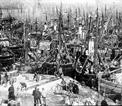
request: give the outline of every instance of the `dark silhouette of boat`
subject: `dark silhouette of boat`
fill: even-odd
[[[6,47],[9,48],[7,49],[13,52],[15,56],[15,60],[18,60],[19,58],[24,56],[24,46],[22,45],[16,45],[12,46]]]
[[[14,58],[14,53],[13,53],[6,48],[2,48],[0,51],[1,51],[0,54],[0,63],[2,67],[5,67],[10,66],[14,63],[15,57]]]

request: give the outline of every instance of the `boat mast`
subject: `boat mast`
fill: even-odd
[[[2,12],[2,8],[0,6],[0,25],[2,20],[2,14],[3,16]]]
[[[24,42],[24,48],[25,60],[24,62],[26,63],[27,61],[27,55],[28,51],[27,44],[27,37],[26,33],[27,25],[27,16],[23,25],[24,33],[23,32]]]
[[[47,11],[43,14],[45,14],[45,19],[47,25],[48,18],[47,15]]]
[[[25,59],[24,63],[26,63],[26,50],[25,41],[26,43],[25,37],[26,39],[25,34],[25,23],[24,21],[23,27],[24,31],[23,35],[24,45],[24,61]]]
[[[68,12],[67,17],[68,27],[68,31],[70,27],[70,13]]]
[[[62,14],[62,2],[61,4],[60,9],[59,13],[60,11],[59,16],[59,26],[58,30],[59,32],[58,37],[59,45],[58,49],[57,62],[57,71],[59,71],[60,61],[60,52],[62,44],[61,39],[61,35],[63,30],[62,29],[63,25]]]
[[[76,14],[75,18],[76,26],[78,26],[77,17],[77,8],[75,12]]]
[[[36,16],[36,18],[35,27],[36,35],[37,37],[38,25],[38,21]]]

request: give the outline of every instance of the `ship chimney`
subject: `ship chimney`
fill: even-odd
[[[79,35],[83,34],[82,33],[82,26],[83,25],[79,24]]]
[[[48,26],[47,27],[46,21],[44,25],[44,30],[47,30]]]
[[[85,33],[83,27],[83,26],[80,22],[79,27],[79,31],[78,32],[80,41],[81,40],[85,40]]]
[[[55,22],[54,27],[55,32],[57,29],[57,24]]]
[[[94,45],[95,47],[94,42],[94,38],[92,32],[90,35],[91,37],[89,41],[89,48],[88,46],[89,55],[91,56],[91,60],[94,61],[94,55],[95,49]]]

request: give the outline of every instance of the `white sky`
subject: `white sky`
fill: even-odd
[[[17,2],[24,3],[26,5],[33,6],[35,3],[39,1],[39,2],[43,4],[43,3],[47,3],[60,4],[62,2],[64,4],[71,4],[75,5],[76,4],[80,4],[85,5],[83,4],[91,5],[95,6],[93,5],[101,5],[99,4],[103,5],[106,4],[111,5],[109,4],[114,5],[112,4],[117,5],[122,5],[122,0],[0,0],[0,5],[4,3],[4,5],[8,5],[13,2]]]
[[[36,17],[40,16],[40,13],[41,15],[43,18],[44,16],[44,15],[42,12],[42,15],[41,12],[41,11],[43,12],[47,12],[46,11],[50,13],[50,10],[53,8],[50,6],[55,5],[60,5],[61,3],[63,4],[63,8],[68,8],[74,6],[73,9],[80,7],[80,8],[83,7],[84,9],[90,11],[88,10],[93,11],[95,8],[96,10],[97,5],[100,8],[105,7],[105,3],[107,7],[110,7],[111,5],[112,9],[116,9],[117,8],[121,9],[122,4],[122,0],[0,0],[0,5],[4,6],[5,7],[7,5],[12,5],[13,2],[15,7],[17,3],[20,3],[21,5],[21,2],[26,9],[25,11],[31,15],[33,16],[33,8],[34,10],[37,3],[38,2],[40,3],[41,7],[41,9],[37,10],[39,9],[35,10],[35,17],[38,16]]]
[[[118,3],[122,2],[122,0],[40,0],[38,1],[45,2],[50,3],[48,2],[53,3],[60,3],[60,2],[69,4],[82,3],[87,3],[93,5],[91,4],[103,3],[107,4]]]
[[[32,4],[35,2],[40,1],[38,2],[49,3],[57,3],[57,4],[61,2],[64,3],[70,4],[81,3],[86,3],[87,2],[89,4],[95,4],[99,2],[99,3],[103,3],[110,4],[114,2],[115,3],[122,3],[122,0],[0,0],[0,3],[4,3],[3,2],[6,4],[9,4],[9,2],[17,2],[15,1],[24,2],[26,3],[29,2]]]

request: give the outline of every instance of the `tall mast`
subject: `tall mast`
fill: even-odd
[[[75,12],[76,14],[76,21],[75,19],[76,23],[76,27],[78,23],[77,22],[77,8]]]
[[[46,13],[46,18],[45,16],[46,19],[46,23],[48,21],[47,12]]]
[[[86,17],[85,10],[83,8],[83,18],[85,21]]]
[[[67,16],[68,28],[69,30],[70,26],[70,13],[68,12]]]
[[[24,38],[24,45],[25,57],[25,63],[27,63],[27,55],[28,51],[27,42],[28,37],[27,39],[28,35],[27,37],[27,24],[28,26],[27,14],[24,16],[26,16],[25,19],[26,17],[24,24],[23,25],[24,29],[23,27],[24,31],[24,36],[23,34]]]
[[[0,22],[1,24],[2,17],[3,13],[2,15],[2,8],[0,8]]]
[[[24,58],[25,62],[24,60],[25,64],[27,59],[26,50],[26,31],[24,30],[26,30],[25,26],[25,22],[24,21],[23,27],[24,31],[23,35],[24,45],[24,56],[25,60]]]
[[[107,11],[106,4],[105,7],[105,19],[106,17]]]
[[[59,45],[58,50],[58,54],[57,59],[58,57],[57,62],[57,71],[59,71],[60,61],[60,52],[62,44],[61,40],[62,42],[61,37],[61,36],[63,29],[62,30],[63,26],[62,12],[62,2],[61,5],[59,13],[59,20],[58,33],[59,31],[58,37]]]
[[[59,31],[58,29],[59,33],[59,38],[58,36],[59,44],[59,51],[60,51],[62,43],[61,42],[61,36],[63,29],[63,25],[62,12],[62,4],[61,4],[59,16]]]
[[[81,11],[79,7],[78,10],[79,18],[81,15]]]
[[[37,35],[38,27],[38,21],[36,16],[35,28],[36,32]]]

